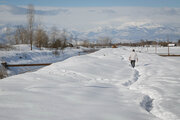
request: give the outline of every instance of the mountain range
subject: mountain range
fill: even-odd
[[[180,12],[180,9],[173,9],[167,8],[169,9],[155,8],[116,8],[71,8],[49,7],[36,7],[35,15],[40,19],[39,21],[45,26],[44,28],[49,34],[52,27],[55,26],[59,29],[65,29],[74,39],[82,41],[83,40],[88,40],[92,42],[97,40],[102,37],[109,37],[114,42],[136,42],[142,40],[146,40],[165,41],[169,40],[172,41],[176,41],[180,39],[180,24],[177,19],[180,17],[177,13]],[[23,25],[26,23],[26,19],[27,7],[25,6],[18,6],[0,5],[0,13],[1,17],[0,22],[0,43],[6,42],[6,37],[8,28],[11,28],[11,33],[7,33],[13,35],[15,29],[17,25]],[[85,30],[81,30],[78,28],[86,28]],[[168,13],[171,11],[171,14]]]
[[[136,42],[142,40],[148,40],[163,41],[167,41],[167,40],[175,42],[180,39],[180,27],[172,27],[159,25],[149,24],[145,24],[138,26],[132,25],[123,27],[121,26],[114,27],[110,26],[106,27],[99,27],[93,30],[88,30],[90,31],[83,32],[72,30],[73,31],[67,30],[68,34],[71,34],[74,39],[82,41],[84,40],[88,40],[92,42],[94,42],[102,37],[107,37],[111,39],[112,39],[112,41],[116,43],[123,42]],[[1,43],[6,41],[6,34],[7,28],[5,25],[0,27],[0,41]],[[10,29],[11,27],[11,31],[14,31],[16,27],[14,26],[9,26]],[[49,31],[50,34],[50,28],[46,28],[46,31]],[[13,32],[11,32],[11,35],[15,33]]]

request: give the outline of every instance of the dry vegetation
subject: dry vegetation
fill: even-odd
[[[7,77],[7,73],[6,69],[2,66],[0,66],[0,79],[2,79],[6,77]]]
[[[6,50],[7,51],[15,49],[14,47],[10,45],[0,44],[0,50]]]

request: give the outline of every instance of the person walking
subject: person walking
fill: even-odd
[[[131,63],[131,65],[134,69],[135,65],[136,60],[138,63],[138,58],[137,54],[133,48],[131,55],[130,53],[129,59]]]

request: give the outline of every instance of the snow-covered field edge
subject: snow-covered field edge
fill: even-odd
[[[77,49],[78,48],[66,48],[63,50],[43,49],[41,50],[33,46],[33,50],[31,51],[29,45],[15,45],[12,50],[4,51],[6,50],[0,51],[0,63],[6,62],[6,63],[11,65],[12,64],[18,65],[19,64],[36,64],[53,63],[57,62],[62,61],[73,56],[84,54],[87,54],[83,52],[91,49],[87,48],[85,48],[81,47]],[[9,77],[10,76],[32,71],[42,68],[42,66],[36,66],[30,67],[32,66],[25,67],[25,66],[23,67],[10,67],[7,69],[7,73]],[[2,68],[1,64],[0,67],[1,68]]]

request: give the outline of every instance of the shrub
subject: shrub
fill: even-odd
[[[56,56],[60,55],[59,51],[57,49],[53,51],[52,50],[52,54],[56,55]]]
[[[0,79],[2,79],[6,77],[7,77],[7,72],[5,68],[1,66],[0,67]]]
[[[3,44],[0,44],[0,49],[3,50],[10,50],[14,49],[12,46]]]

